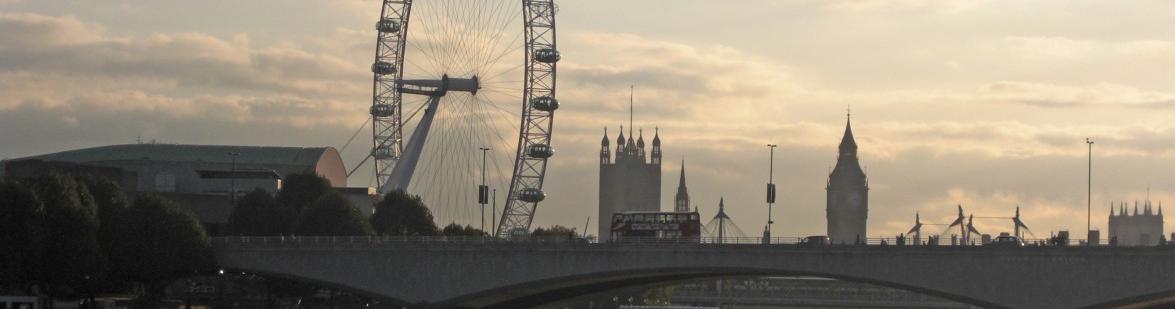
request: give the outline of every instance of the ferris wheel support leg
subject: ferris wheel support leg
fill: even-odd
[[[418,124],[405,147],[403,155],[396,163],[387,181],[387,185],[383,187],[385,192],[379,192],[382,194],[397,190],[406,191],[411,180],[423,149],[433,122],[439,108],[440,96],[430,96],[427,103],[427,107]]]

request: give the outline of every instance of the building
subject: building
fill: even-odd
[[[338,151],[331,147],[304,148],[300,147],[229,146],[213,145],[188,145],[141,143],[97,147],[66,151],[4,161],[0,166],[0,177],[11,179],[34,177],[55,173],[78,174],[100,177],[114,181],[130,194],[146,192],[157,193],[192,210],[212,232],[226,223],[232,211],[232,193],[241,196],[257,188],[273,194],[281,189],[281,180],[288,175],[296,173],[314,173],[327,179],[332,187],[340,189],[361,211],[370,214],[374,205],[374,196],[368,188],[345,188],[347,184],[346,171]]]
[[[1152,212],[1152,205],[1149,200],[1143,203],[1144,210],[1140,214],[1137,201],[1134,206],[1133,214],[1127,214],[1126,202],[1119,203],[1119,212],[1115,216],[1112,204],[1108,221],[1110,244],[1122,246],[1151,246],[1158,245],[1163,234],[1163,216],[1161,202],[1156,213]]]
[[[868,211],[868,180],[859,163],[857,152],[858,148],[851,129],[851,119],[847,119],[845,132],[839,145],[839,154],[836,165],[828,178],[827,185],[826,215],[828,236],[832,243],[849,244],[866,241],[866,231]]]
[[[650,151],[647,153],[642,131],[634,142],[631,124],[627,140],[624,134],[622,126],[616,142],[615,155],[611,155],[608,135],[606,129],[601,143],[600,158],[599,199],[599,218],[611,218],[613,213],[633,211],[660,211],[661,163],[661,142],[658,129],[654,135]],[[606,242],[611,229],[609,220],[599,220],[599,241]]]

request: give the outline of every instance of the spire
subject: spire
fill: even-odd
[[[621,124],[617,140],[617,145],[616,156],[618,157],[622,156],[625,152],[624,153],[625,147],[624,128]]]
[[[855,156],[857,151],[857,145],[854,138],[851,127],[851,114],[847,114],[845,131],[839,146],[839,151],[842,156],[846,155],[850,155]]]
[[[1163,216],[1161,200],[1159,203],[1157,215],[1161,217]]]
[[[638,131],[639,133],[639,137],[637,141],[637,147],[642,148],[646,147],[645,146],[645,143],[643,137],[643,128]]]
[[[1134,205],[1134,210],[1133,215],[1135,216],[1139,215],[1138,204],[1137,200]]]
[[[688,192],[686,185],[686,182],[684,166],[684,159],[682,159],[680,176],[679,180],[679,184],[675,198],[674,209],[675,212],[688,212],[689,197]]]
[[[631,138],[632,134],[633,121],[634,109],[634,98],[634,86],[630,84],[630,125],[629,129],[630,129],[629,135]]]
[[[603,137],[601,141],[601,145],[604,147],[608,147],[609,145],[609,143],[607,129],[605,126],[604,130],[604,134]]]
[[[655,147],[659,147],[661,145],[661,141],[659,137],[659,127],[655,127],[655,133],[654,137],[652,141],[652,145]]]

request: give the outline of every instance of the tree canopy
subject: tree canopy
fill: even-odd
[[[358,236],[373,235],[373,230],[366,217],[357,208],[352,205],[348,199],[338,192],[330,191],[306,207],[302,213],[297,229],[297,235],[322,236]]]
[[[577,238],[578,236],[574,228],[570,228],[563,226],[559,225],[555,225],[547,228],[538,228],[533,231],[531,236],[536,237],[556,237]]]
[[[45,234],[44,226],[45,210],[43,205],[34,192],[27,187],[13,182],[0,182],[0,288],[17,288],[22,287],[37,280],[37,272],[41,267],[41,256]]]
[[[441,231],[441,235],[450,236],[488,236],[488,234],[482,230],[473,227],[469,225],[462,226],[462,225],[455,223],[451,223],[443,228]]]
[[[115,218],[121,214],[129,205],[128,199],[122,189],[115,183],[106,179],[91,177],[83,177],[78,179],[85,185],[97,208],[97,216],[99,224],[98,235],[99,240],[102,247],[108,249],[112,241],[112,231],[114,224]]]
[[[157,195],[145,194],[137,198],[132,205],[117,220],[113,235],[114,240],[111,255],[115,273],[127,279],[151,285],[155,285],[200,271],[213,269],[215,265],[208,237],[195,215],[191,211]]]
[[[107,267],[106,255],[98,240],[97,232],[99,224],[96,206],[87,189],[71,177],[57,175],[30,180],[32,187],[45,207],[45,226],[46,236],[43,243],[43,266],[41,270],[42,280],[52,290],[68,289],[84,285],[103,276]]]
[[[317,200],[331,191],[331,186],[328,180],[322,177],[312,173],[296,173],[287,175],[282,181],[282,188],[278,193],[276,199],[280,204],[290,208],[294,214],[303,212],[306,207],[311,203]]]
[[[284,207],[267,192],[261,189],[255,189],[241,198],[231,214],[229,220],[229,228],[232,234],[246,236],[276,236],[291,233],[297,216],[291,207]]]
[[[419,196],[413,195],[398,190],[387,193],[384,198],[377,205],[374,215],[370,218],[371,224],[379,235],[413,236],[429,236],[436,235],[438,231],[432,214],[424,204]]]

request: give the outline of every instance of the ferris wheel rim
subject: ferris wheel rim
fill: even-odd
[[[547,167],[547,160],[553,153],[551,146],[554,112],[559,107],[555,95],[555,64],[558,60],[558,51],[555,47],[554,15],[556,10],[553,0],[521,0],[523,17],[523,74],[518,131],[518,141],[515,145],[514,164],[500,222],[495,223],[493,235],[498,236],[520,229],[529,230],[537,205],[546,196],[542,190]],[[372,65],[373,81],[371,116],[372,122],[372,150],[377,190],[381,195],[388,192],[388,173],[405,154],[403,97],[399,88],[403,86],[406,55],[413,0],[383,0],[377,30],[375,61]]]

